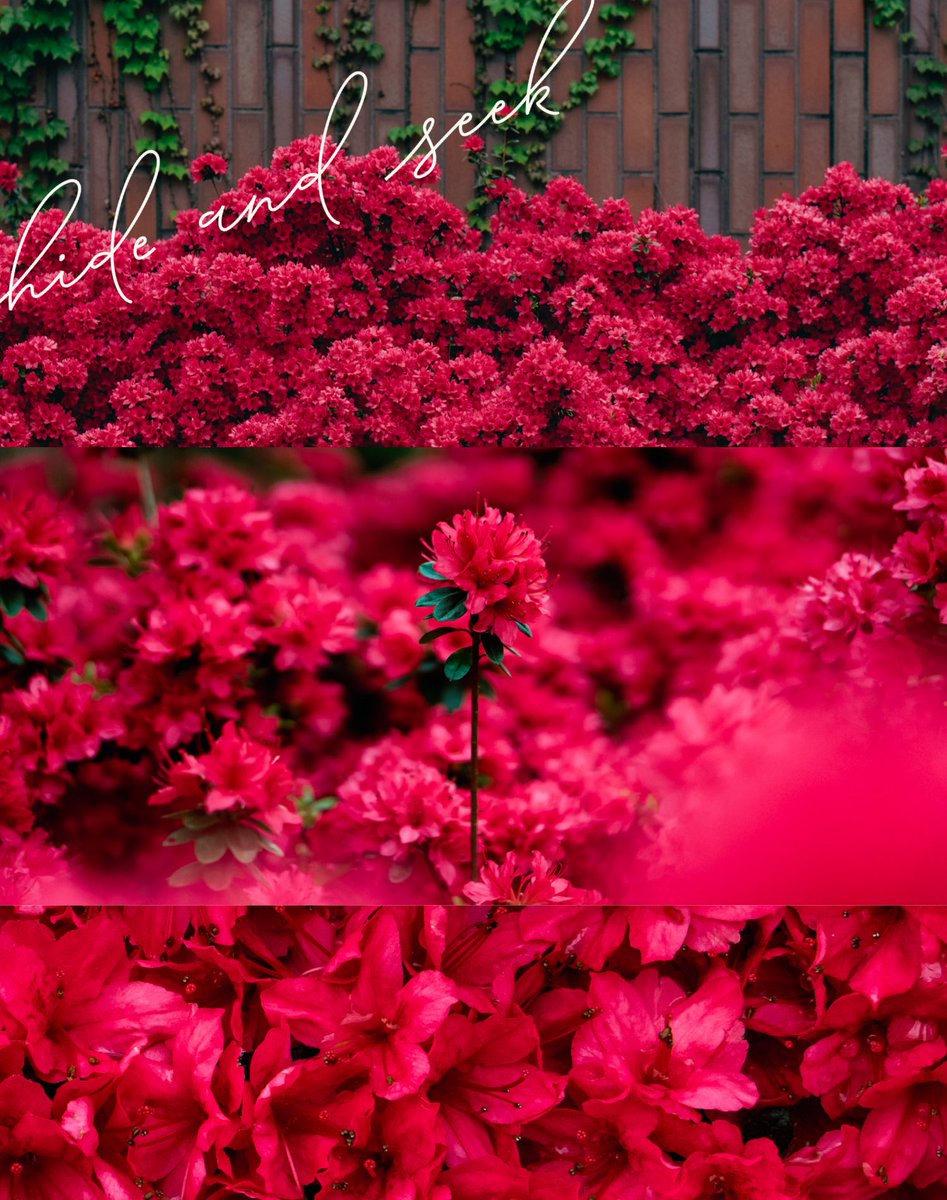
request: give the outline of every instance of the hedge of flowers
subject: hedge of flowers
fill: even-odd
[[[154,900],[166,893],[206,898],[208,887],[243,899],[357,903],[379,900],[626,899],[637,875],[681,868],[722,820],[766,801],[786,764],[764,767],[775,748],[791,761],[794,736],[817,779],[804,787],[781,838],[803,837],[807,864],[818,850],[805,805],[825,835],[832,811],[852,829],[881,820],[896,859],[891,795],[898,795],[905,830],[924,819],[934,847],[943,780],[917,779],[918,769],[939,770],[947,614],[947,463],[904,450],[710,451],[422,452],[379,464],[341,450],[235,456],[159,452],[148,461],[90,451],[16,454],[0,462],[0,884],[9,901]],[[477,766],[471,738],[471,630],[483,651]],[[480,496],[522,518],[522,527],[489,506],[479,519],[463,512]],[[853,741],[873,724],[877,767]],[[927,817],[907,817],[910,796],[933,796]],[[880,772],[889,772],[879,818],[870,809]],[[470,846],[474,781],[480,801],[479,838]],[[843,765],[846,783],[839,792],[829,774]]]
[[[849,1200],[943,1194],[947,1172],[947,1030],[943,978],[947,956],[947,909],[750,909],[434,908],[67,908],[3,915],[0,942],[6,964],[0,986],[0,1188],[12,1200],[302,1200],[339,1193],[365,1200],[708,1200]]]
[[[486,242],[447,201],[403,172],[386,182],[398,153],[382,148],[364,157],[339,157],[324,185],[326,213],[315,188],[300,192],[276,214],[263,209],[228,232],[200,227],[196,210],[179,214],[177,233],[140,264],[126,242],[115,257],[126,305],[105,268],[0,312],[0,443],[106,446],[417,445],[941,445],[947,442],[947,328],[943,314],[947,284],[947,182],[935,181],[920,199],[904,186],[860,178],[848,164],[832,168],[823,184],[758,214],[748,254],[733,240],[703,234],[695,213],[682,207],[635,217],[621,199],[595,205],[575,180],[558,179],[529,199],[505,180],[495,185],[499,211]],[[70,282],[110,243],[110,233],[76,222],[57,235],[61,217],[50,212],[39,219],[21,251],[20,271],[50,243],[30,281],[39,292],[61,271]],[[266,195],[276,204],[319,165],[319,141],[308,138],[276,152],[270,166],[255,168],[217,202],[232,218]],[[18,243],[0,236],[0,278],[9,279]]]

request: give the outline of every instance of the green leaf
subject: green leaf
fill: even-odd
[[[526,635],[527,637],[532,638],[533,634],[530,627],[527,623],[516,620],[515,623],[518,629]]]
[[[439,628],[430,630],[423,634],[419,640],[421,645],[426,645],[444,636],[461,632],[454,628]]]
[[[25,602],[27,611],[35,618],[40,621],[45,621],[48,615],[46,605],[43,597],[37,590],[27,593]]]
[[[26,593],[23,587],[14,580],[4,580],[0,585],[0,607],[10,616],[17,616],[23,609],[26,603]]]
[[[505,647],[499,637],[493,633],[484,633],[482,639],[484,648],[490,661],[499,666],[503,662]]]
[[[466,694],[466,690],[460,682],[455,681],[448,684],[442,695],[441,700],[446,710],[450,713],[457,712],[463,704]]]
[[[461,618],[466,612],[466,593],[461,592],[459,599],[450,598],[440,601],[432,614],[435,620],[442,621],[449,621]]]
[[[438,573],[432,562],[424,561],[419,568],[419,574],[425,578],[433,580],[443,580],[446,578]]]
[[[415,607],[433,607],[437,606],[442,602],[448,599],[455,600],[466,595],[463,590],[455,587],[441,588],[435,589],[424,594],[415,602]]]
[[[468,647],[452,653],[444,664],[445,675],[453,682],[463,679],[471,671],[473,664],[473,649]]]

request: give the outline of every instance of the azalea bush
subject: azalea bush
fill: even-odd
[[[947,439],[947,330],[943,313],[947,282],[947,181],[934,181],[920,198],[905,186],[860,178],[849,164],[833,167],[823,184],[758,214],[748,252],[731,239],[705,235],[693,210],[676,208],[635,217],[622,199],[596,205],[575,180],[559,178],[531,198],[503,179],[493,184],[497,212],[488,236],[470,229],[463,213],[405,170],[386,182],[399,157],[390,147],[362,157],[339,156],[324,182],[325,210],[316,187],[296,193],[283,209],[235,221],[251,202],[284,200],[302,176],[319,170],[320,142],[308,138],[276,152],[269,167],[256,167],[216,202],[230,231],[200,227],[198,211],[179,213],[176,233],[138,263],[128,242],[116,254],[116,273],[130,304],[119,295],[107,268],[0,310],[0,445],[75,444],[91,446],[464,445],[943,445]],[[62,216],[47,211],[19,246],[18,278],[49,242],[49,249],[27,280],[40,294],[61,270],[70,282],[110,243],[110,233],[73,221],[57,236]],[[1,235],[0,278],[9,279],[19,242]]]
[[[0,980],[0,1186],[14,1200],[303,1200],[339,1192],[366,1200],[408,1195],[420,1200],[698,1200],[722,1195],[740,1200],[941,1196],[947,1177],[947,1014],[941,981],[947,960],[947,909],[647,908],[513,908],[502,904],[488,911],[457,908],[62,908],[2,915],[0,945],[7,965]]]
[[[817,900],[843,893],[878,854],[895,889],[899,862],[911,867],[903,887],[943,875],[934,861],[945,816],[942,723],[947,641],[947,463],[904,450],[569,451],[551,455],[489,450],[376,455],[324,450],[239,455],[159,452],[146,459],[92,451],[13,453],[0,462],[0,885],[8,901],[36,903],[227,896],[261,902],[489,902],[526,896],[568,902],[688,895],[731,886],[739,897],[772,896],[780,851],[809,871]],[[479,642],[477,736],[472,737],[473,643]]]

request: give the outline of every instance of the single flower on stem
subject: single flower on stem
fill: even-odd
[[[532,638],[531,621],[548,611],[548,578],[540,539],[512,515],[486,505],[482,514],[467,510],[454,516],[452,523],[440,522],[425,547],[429,555],[418,571],[423,577],[441,584],[416,600],[416,607],[432,609],[427,618],[440,624],[422,635],[422,645],[452,633],[467,632],[471,644],[452,653],[443,664],[447,679],[454,685],[469,679],[471,707],[471,880],[479,880],[479,709],[482,657],[505,674],[510,674],[504,661],[507,650],[516,655],[513,645],[520,633]]]

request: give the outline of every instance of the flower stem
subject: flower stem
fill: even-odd
[[[146,522],[150,525],[156,525],[158,520],[158,509],[153,477],[150,463],[146,457],[142,456],[137,459],[136,465],[143,512]]]
[[[470,786],[471,808],[471,880],[478,883],[480,875],[479,852],[479,701],[481,636],[477,633],[472,633],[472,643],[473,659],[471,670],[471,779]]]

